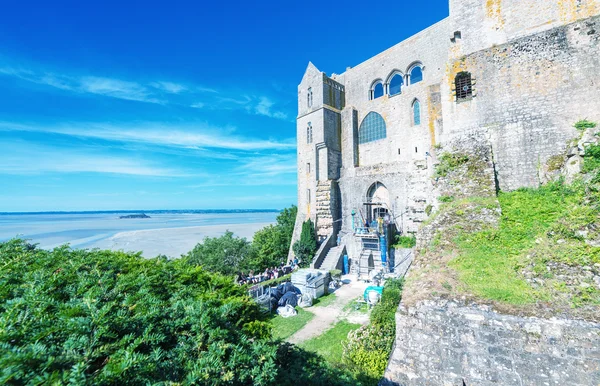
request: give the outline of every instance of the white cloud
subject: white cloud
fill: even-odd
[[[83,138],[93,138],[113,141],[130,142],[186,148],[203,147],[245,151],[264,150],[286,150],[295,148],[296,144],[293,138],[284,141],[268,140],[241,137],[226,134],[234,130],[230,128],[217,128],[205,124],[178,126],[174,125],[145,124],[137,126],[116,126],[88,123],[51,126],[40,126],[16,124],[8,122],[0,122],[0,131],[23,131],[51,133],[75,136]]]
[[[278,111],[273,111],[272,108],[275,103],[268,98],[263,96],[259,98],[259,102],[255,107],[255,114],[262,115],[273,118],[286,120],[288,117],[288,115],[282,112]]]
[[[26,143],[25,145],[17,143],[5,143],[1,148],[3,155],[0,167],[0,173],[21,175],[45,173],[102,173],[144,176],[169,177],[185,177],[192,175],[181,170],[158,166],[150,161],[140,159],[97,153],[84,152],[78,150],[60,149]]]
[[[177,94],[188,90],[186,86],[177,83],[162,81],[158,81],[160,82],[156,82],[150,83],[150,86],[168,93]]]
[[[216,90],[203,86],[165,81],[142,82],[92,75],[83,76],[50,71],[4,65],[0,67],[0,74],[15,77],[30,82],[54,88],[79,94],[90,94],[126,100],[158,104],[171,104],[187,106],[194,108],[205,108],[213,110],[241,110],[253,114],[283,120],[288,120],[288,113],[275,109],[276,103],[270,98],[259,94],[241,95],[231,90]],[[208,98],[205,94],[214,94]]]

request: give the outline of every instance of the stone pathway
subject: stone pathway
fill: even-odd
[[[344,285],[335,291],[336,301],[332,304],[326,307],[318,306],[317,305],[306,309],[316,316],[302,328],[289,338],[286,341],[296,344],[323,334],[327,330],[331,328],[336,322],[342,319],[347,319],[352,323],[366,324],[368,321],[368,314],[353,313],[349,316],[349,312],[343,310],[345,306],[353,300],[362,295],[368,284],[356,280],[356,276],[350,275],[345,275],[342,279],[350,282]]]

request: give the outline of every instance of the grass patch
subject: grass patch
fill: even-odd
[[[342,359],[342,353],[343,349],[342,342],[347,340],[348,333],[357,329],[362,326],[360,324],[356,324],[345,321],[340,321],[335,326],[319,336],[301,343],[299,346],[304,349],[319,354],[331,364],[340,364]]]
[[[284,340],[288,338],[304,327],[309,321],[313,319],[314,314],[299,307],[295,307],[299,315],[292,317],[288,318],[284,318],[278,315],[274,316],[271,321],[272,325],[272,334],[275,339],[279,339]]]
[[[574,126],[575,128],[582,131],[587,129],[590,128],[594,128],[598,125],[595,122],[589,121],[585,119],[577,122]]]
[[[323,307],[327,307],[331,305],[336,302],[337,297],[334,292],[323,296],[319,298],[314,300],[313,305],[314,306]]]
[[[368,305],[362,298],[362,295],[360,298],[354,299],[343,307],[343,312],[354,313],[367,314],[369,310]]]
[[[567,186],[561,181],[548,184],[538,189],[522,189],[512,192],[499,194],[499,200],[503,211],[499,229],[489,229],[474,233],[461,234],[455,240],[460,255],[449,264],[458,271],[460,280],[467,285],[469,291],[481,297],[513,304],[529,304],[540,300],[551,301],[549,292],[542,288],[535,290],[523,278],[520,274],[526,260],[524,256],[537,246],[536,240],[547,237],[558,239],[573,235],[573,241],[582,244],[581,252],[587,254],[592,253],[582,240],[576,240],[577,231],[597,221],[597,199],[588,195],[582,183]],[[568,263],[578,265],[586,260],[574,255]]]
[[[469,161],[469,157],[467,155],[460,153],[443,153],[439,159],[439,164],[435,168],[435,177],[446,177],[451,171],[455,170]]]

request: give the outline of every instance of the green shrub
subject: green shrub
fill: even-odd
[[[589,128],[594,128],[598,125],[594,122],[589,121],[585,119],[583,120],[581,120],[576,123],[575,123],[574,127],[579,130],[585,130]]]
[[[209,273],[182,260],[169,260],[164,258],[144,259],[139,254],[93,250],[72,250],[66,246],[49,251],[41,250],[21,240],[0,243],[0,375],[0,384],[87,384],[110,385],[174,384],[249,385],[289,385],[302,384],[325,385],[353,385],[357,384],[347,372],[331,368],[321,358],[300,349],[271,340],[269,323],[263,320],[258,305],[247,296],[245,288],[234,284],[228,277]]]
[[[310,219],[303,223],[302,228],[300,240],[293,244],[293,251],[296,256],[300,261],[300,265],[303,267],[309,266],[317,250],[317,244],[314,225]]]
[[[381,300],[372,310],[370,318],[370,324],[350,333],[343,352],[343,362],[355,371],[357,379],[374,379],[379,379],[383,376],[393,345],[395,334],[395,313],[401,300],[401,293],[404,281],[397,279],[389,279],[385,285]]]
[[[416,238],[415,234],[410,236],[397,236],[396,239],[396,243],[393,247],[398,249],[403,248],[408,249],[412,248],[416,246]]]
[[[441,196],[437,199],[441,202],[444,203],[449,203],[454,201],[455,199],[455,197],[453,196]]]
[[[331,277],[337,279],[341,278],[342,275],[342,271],[337,269],[333,269],[335,270],[331,270],[330,273]]]
[[[460,153],[445,153],[440,156],[439,161],[435,168],[435,177],[445,177],[452,171],[463,165],[469,161],[469,157],[467,155]]]
[[[433,206],[431,205],[427,205],[425,209],[425,212],[427,216],[430,216],[433,210]]]

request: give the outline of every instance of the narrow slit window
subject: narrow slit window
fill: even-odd
[[[413,121],[415,126],[417,126],[421,124],[421,113],[420,104],[419,100],[415,100],[413,103]]]
[[[310,86],[308,89],[307,100],[307,102],[308,108],[312,108],[313,102],[313,98],[312,89]]]
[[[312,124],[309,122],[307,126],[307,144],[311,144],[313,141],[313,133]]]
[[[309,173],[310,175],[311,169],[311,164],[309,163],[307,163],[307,173]]]

